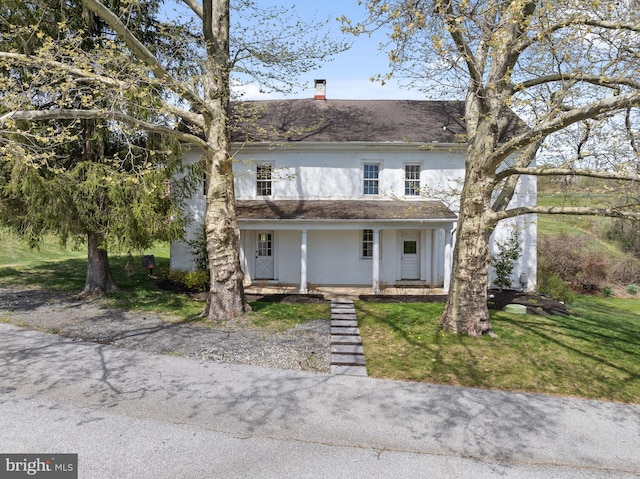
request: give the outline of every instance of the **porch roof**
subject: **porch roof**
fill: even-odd
[[[237,200],[236,205],[238,221],[277,221],[288,220],[308,222],[319,221],[400,221],[404,222],[432,220],[439,221],[457,221],[457,216],[441,201],[360,200],[359,200]]]

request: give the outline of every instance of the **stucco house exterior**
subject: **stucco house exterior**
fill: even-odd
[[[387,286],[410,285],[448,289],[457,216],[457,196],[464,173],[466,146],[464,142],[464,103],[455,101],[333,100],[326,98],[326,82],[318,80],[314,99],[274,100],[237,103],[233,109],[234,127],[232,135],[241,265],[245,275],[245,284],[295,285],[301,293],[308,292],[311,285],[325,286],[366,285],[376,294]],[[516,226],[522,241],[523,252],[513,274],[513,288],[530,290],[536,287],[536,234],[535,217],[524,217],[498,225],[493,240],[508,236]],[[193,196],[188,205],[188,214],[192,220],[186,239],[194,237],[201,231],[206,198],[202,192]],[[171,269],[192,270],[194,265],[190,249],[184,241],[171,244]],[[523,178],[513,201],[519,204],[534,204],[536,200],[536,178]],[[198,161],[200,153],[192,150],[188,154],[189,161]],[[513,116],[513,128],[518,128],[518,118]]]

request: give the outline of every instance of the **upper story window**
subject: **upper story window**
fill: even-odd
[[[273,169],[271,164],[257,164],[256,167],[256,178],[257,196],[272,196],[272,169]]]
[[[380,165],[378,164],[368,163],[363,165],[363,195],[379,195],[379,181]]]
[[[405,196],[418,196],[420,193],[420,164],[405,164],[405,178],[404,182],[405,188]]]

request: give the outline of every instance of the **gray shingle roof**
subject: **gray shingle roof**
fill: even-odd
[[[461,101],[374,100],[331,100],[295,99],[239,102],[232,105],[232,141],[346,142],[372,142],[457,143],[464,142],[466,130],[464,119],[465,104]],[[512,118],[509,129],[512,133],[523,124],[512,111],[505,114]]]
[[[456,220],[457,216],[440,201],[405,201],[383,200],[373,201],[353,200],[237,200],[236,205],[238,220],[296,220],[303,221],[328,220]]]

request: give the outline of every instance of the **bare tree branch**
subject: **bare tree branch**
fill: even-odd
[[[612,97],[597,101],[582,107],[574,108],[517,136],[506,142],[495,150],[493,154],[492,165],[497,168],[506,158],[532,143],[546,137],[555,132],[563,129],[577,122],[588,119],[595,118],[604,114],[631,107],[640,106],[640,92],[635,92],[629,94]]]
[[[541,76],[513,85],[513,90],[518,91],[537,86],[550,83],[565,82],[582,82],[605,87],[615,89],[621,86],[628,86],[636,89],[640,89],[640,82],[632,78],[616,78],[597,75],[590,75],[582,73],[559,73],[557,74]]]
[[[7,52],[0,51],[0,57],[12,61],[17,62],[23,65],[38,67],[46,67],[52,69],[58,70],[73,77],[81,78],[88,82],[96,82],[108,86],[128,90],[134,86],[130,83],[127,83],[119,80],[90,72],[86,70],[77,68],[54,60],[24,54]]]
[[[4,58],[8,60],[17,62],[23,65],[57,70],[81,81],[92,82],[117,89],[119,92],[136,90],[136,86],[133,83],[120,80],[88,71],[84,69],[77,68],[55,60],[16,53],[4,52],[0,52],[0,58]],[[205,127],[202,115],[182,109],[170,103],[162,101],[162,106],[165,110],[173,114],[189,123],[201,128]]]
[[[135,56],[148,67],[159,80],[165,81],[170,88],[200,111],[205,111],[204,104],[199,96],[169,74],[156,58],[135,36],[117,16],[101,3],[96,0],[82,0],[83,4],[106,22],[127,45]]]
[[[204,17],[203,8],[201,4],[196,0],[183,0],[184,3],[191,8],[191,10],[201,19],[205,18]]]
[[[495,181],[498,183],[506,178],[507,181],[502,186],[500,193],[493,203],[492,207],[493,211],[499,211],[507,208],[515,192],[520,176],[519,174],[512,174],[507,177],[498,175]],[[539,141],[528,146],[522,154],[517,159],[516,165],[513,169],[529,170],[528,166],[534,162],[537,153],[543,141]]]
[[[62,109],[54,110],[38,110],[14,111],[6,114],[0,117],[0,129],[8,121],[26,120],[27,121],[41,121],[61,119],[85,119],[89,120],[93,119],[114,120],[143,129],[146,131],[166,135],[172,137],[180,141],[194,145],[206,150],[209,148],[208,143],[197,136],[157,124],[144,121],[123,113],[114,111],[102,110]]]
[[[570,27],[583,26],[597,27],[609,30],[625,30],[633,32],[640,32],[640,25],[632,22],[618,22],[598,20],[584,15],[578,15],[553,24],[547,29],[539,34],[543,36],[547,36],[553,33]],[[529,37],[523,36],[521,40],[515,47],[517,51],[522,52],[537,41],[540,35],[535,35]]]
[[[453,10],[453,3],[445,0],[438,0],[435,5],[435,9],[444,20],[449,28],[449,32],[459,52],[461,53],[466,64],[472,81],[476,85],[482,85],[482,72],[477,69],[477,61],[469,45],[460,30],[460,26],[457,22],[458,18]]]
[[[640,182],[640,175],[636,174],[630,174],[601,171],[589,169],[579,169],[547,167],[531,168],[514,167],[505,170],[496,175],[496,180],[499,181],[513,175],[551,176],[575,176],[626,181],[635,181]]]
[[[554,206],[524,206],[495,213],[493,216],[495,222],[509,218],[512,218],[527,214],[571,215],[593,216],[597,216],[619,218],[633,220],[640,220],[640,211],[634,211],[626,210],[622,207],[610,208],[578,207]]]

